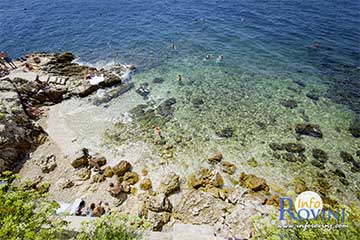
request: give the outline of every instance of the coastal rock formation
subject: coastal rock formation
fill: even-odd
[[[301,124],[297,124],[295,128],[296,133],[302,135],[306,135],[318,138],[322,138],[323,135],[320,129],[319,125],[308,123],[303,123]]]
[[[270,189],[265,180],[266,179],[261,178],[251,174],[247,174],[243,172],[240,175],[239,179],[239,183],[241,187],[247,188],[255,192],[260,191],[269,192]]]
[[[200,189],[198,188],[209,189],[214,187],[217,188],[221,187],[224,183],[224,181],[221,175],[215,170],[206,169],[202,169],[198,172],[200,173],[190,175],[188,181],[188,186],[191,188]]]
[[[41,141],[41,136],[45,136],[44,131],[32,121],[27,113],[23,104],[23,100],[15,84],[9,79],[4,79],[0,81],[0,172],[12,168],[29,154]]]
[[[180,188],[179,176],[177,175],[173,172],[167,174],[162,180],[157,191],[163,193],[168,196],[169,195],[179,190]]]
[[[175,208],[173,214],[174,218],[179,220],[184,223],[199,224],[206,224],[213,225],[223,220],[227,210],[230,206],[225,202],[215,197],[211,194],[200,190],[191,190],[183,192],[183,197]]]
[[[234,164],[230,163],[230,162],[225,161],[221,163],[221,170],[226,173],[231,175],[234,174],[237,168]]]
[[[75,153],[74,156],[70,157],[73,159],[71,163],[71,165],[75,168],[80,168],[88,166],[89,162],[89,157],[88,149],[84,148]]]

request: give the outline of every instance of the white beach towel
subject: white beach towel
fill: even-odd
[[[90,84],[92,85],[96,85],[104,81],[105,79],[103,76],[103,75],[99,76],[95,76],[90,79]]]

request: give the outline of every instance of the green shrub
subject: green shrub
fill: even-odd
[[[43,194],[34,188],[20,187],[14,187],[11,183],[17,177],[10,172],[3,172],[1,175],[0,180],[3,181],[0,185],[0,239],[5,239],[9,240],[16,239],[59,239],[66,236],[63,227],[65,223],[61,221],[50,221],[52,215],[54,215],[57,204],[53,202],[46,201]]]
[[[127,215],[119,213],[111,213],[111,214],[103,216],[92,221],[87,222],[82,224],[81,231],[74,239],[81,240],[132,240],[141,239],[145,229],[149,227],[148,223],[139,218],[135,217],[130,217]]]

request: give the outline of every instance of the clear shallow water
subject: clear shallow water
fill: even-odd
[[[352,185],[344,191],[349,191],[350,197],[359,184],[359,177],[350,171],[350,167],[339,160],[339,151],[346,150],[353,154],[360,146],[359,140],[352,137],[347,130],[350,121],[360,110],[359,56],[360,22],[358,1],[255,1],[187,1],[97,1],[93,0],[51,1],[6,0],[0,2],[0,17],[1,47],[15,57],[34,51],[54,51],[65,50],[73,52],[84,62],[98,64],[113,62],[134,63],[139,67],[133,80],[136,86],[145,82],[150,83],[150,100],[156,105],[171,97],[177,98],[175,119],[162,127],[170,136],[179,134],[193,138],[187,144],[179,145],[169,169],[183,161],[183,172],[190,172],[199,165],[207,165],[201,161],[215,150],[222,150],[226,160],[236,163],[239,169],[267,177],[268,181],[286,185],[291,176],[309,173],[308,181],[312,182],[312,174],[318,170],[307,163],[301,167],[274,159],[267,145],[272,141],[283,142],[296,141],[293,127],[308,117],[310,122],[319,124],[324,134],[324,139],[304,138],[300,141],[307,146],[308,163],[311,158],[311,148],[318,147],[325,149],[335,163],[327,165],[327,170],[342,168]],[[76,122],[81,134],[86,134],[86,128],[92,126],[88,119],[100,124],[104,113],[118,119],[126,111],[141,103],[148,103],[133,91],[111,101],[105,109],[103,105],[93,106],[91,101],[83,103],[97,109],[85,120],[81,114],[69,114],[67,122]],[[215,131],[224,127],[234,128],[234,137],[225,140],[217,138]],[[299,103],[296,109],[287,109],[278,104],[285,99],[294,99]],[[195,97],[203,99],[204,103],[200,110],[193,107],[192,101]],[[318,102],[311,101],[305,94],[314,91],[321,97]],[[252,157],[256,157],[260,167],[252,168],[245,163]],[[153,84],[152,79],[159,76],[165,80],[163,84]],[[155,154],[148,157],[156,160],[160,151],[155,145]],[[183,74],[182,85],[176,81],[177,74]],[[73,108],[72,103],[63,103],[64,110]],[[224,62],[214,61],[218,55],[224,55]],[[293,81],[303,81],[307,86],[301,87]],[[212,54],[213,58],[204,62],[206,54]],[[173,43],[177,45],[176,51],[167,47]],[[101,147],[97,137],[93,144]],[[330,181],[342,188],[336,179]]]

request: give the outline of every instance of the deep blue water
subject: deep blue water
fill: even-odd
[[[225,55],[228,67],[245,69],[257,73],[270,73],[281,76],[291,75],[305,78],[312,75],[320,76],[330,87],[327,96],[338,102],[346,104],[354,111],[359,113],[359,53],[360,32],[359,1],[353,0],[338,1],[330,0],[282,0],[252,1],[248,0],[234,1],[221,1],[209,0],[195,1],[155,0],[151,1],[91,0],[1,0],[0,5],[0,48],[8,52],[14,57],[36,51],[56,51],[65,50],[73,52],[86,62],[108,61],[112,60],[135,63],[144,68],[158,66],[174,58],[182,59],[193,55],[201,59],[208,53]],[[172,43],[176,43],[178,47],[176,54],[169,54],[168,45]]]

